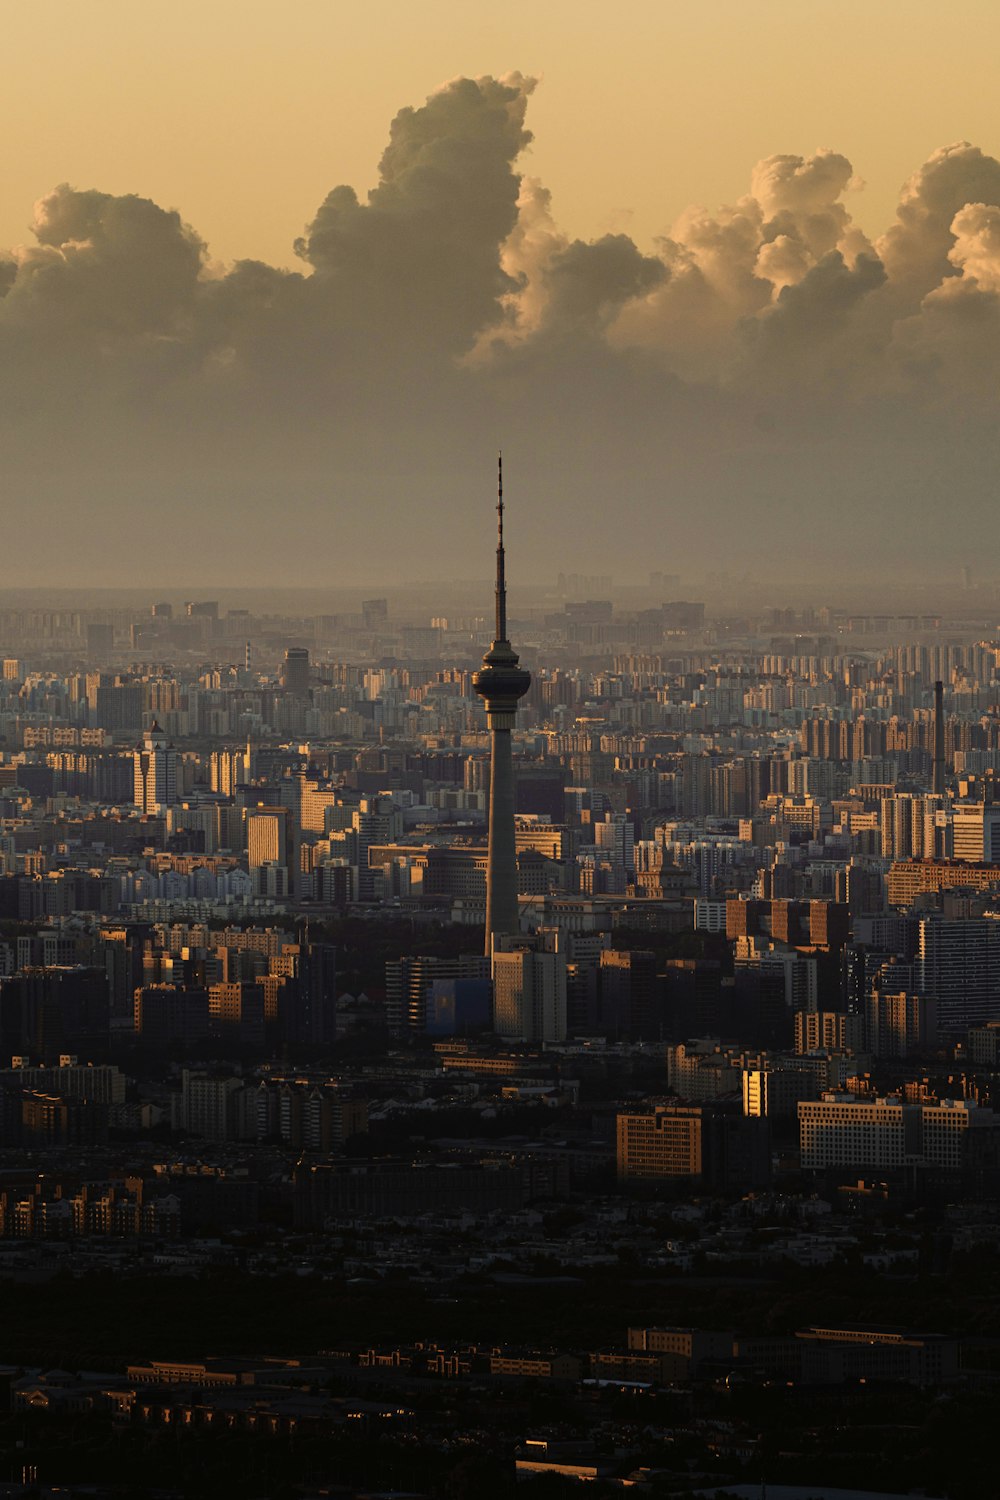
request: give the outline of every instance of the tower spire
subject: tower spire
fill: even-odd
[[[498,536],[496,570],[496,609],[495,640],[500,641],[507,641],[505,566],[505,554],[503,532],[503,495],[502,450],[498,455],[498,501],[497,505],[498,525]]]

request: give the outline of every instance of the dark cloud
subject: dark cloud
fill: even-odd
[[[77,191],[63,183],[37,203],[32,228],[38,244],[20,252],[2,309],[3,325],[47,326],[54,334],[71,338],[85,330],[102,340],[184,336],[194,309],[206,247],[176,212],[166,212],[151,201],[134,195],[118,197],[95,191]]]
[[[339,187],[329,194],[296,250],[316,272],[317,292],[334,300],[338,313],[367,335],[380,331],[400,342],[418,338],[462,353],[486,327],[501,320],[500,298],[515,288],[499,265],[499,248],[516,226],[519,179],[512,165],[532,138],[524,127],[525,108],[534,83],[517,75],[505,81],[458,79],[417,109],[403,109],[393,122],[389,144],[380,163],[379,182],[362,205],[351,187]]]

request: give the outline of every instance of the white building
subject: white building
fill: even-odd
[[[900,1100],[891,1098],[861,1099],[847,1094],[825,1093],[819,1101],[801,1101],[798,1106],[802,1168],[809,1170],[844,1167],[866,1169],[886,1170],[903,1167],[907,1157],[904,1124],[904,1106]],[[909,1111],[919,1117],[919,1106],[911,1106]]]
[[[144,814],[156,814],[177,801],[177,753],[155,719],[133,754],[134,772],[134,801]]]
[[[860,1099],[851,1095],[829,1092],[817,1101],[803,1101],[798,1104],[801,1162],[806,1171],[833,1168],[891,1170],[910,1165],[959,1170],[965,1163],[966,1132],[972,1128],[995,1128],[996,1118],[991,1110],[981,1109],[973,1102],[945,1100],[926,1104],[904,1104],[897,1098]]]
[[[953,857],[960,862],[996,864],[1000,852],[1000,806],[978,802],[969,804],[955,803],[951,810],[953,845]]]

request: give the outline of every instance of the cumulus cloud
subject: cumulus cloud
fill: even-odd
[[[746,350],[759,342],[747,334],[747,327],[767,319],[785,293],[813,276],[811,301],[815,301],[819,286],[834,289],[831,255],[853,277],[855,265],[875,258],[871,245],[852,219],[841,197],[855,183],[851,163],[843,156],[824,148],[808,158],[779,154],[761,160],[751,173],[750,192],[736,204],[713,214],[699,208],[683,214],[659,247],[670,276],[640,305],[624,309],[612,336],[621,344],[661,349],[675,371],[693,378],[732,379],[745,372]],[[784,303],[780,323],[789,323],[788,308],[801,306],[803,298]],[[872,282],[862,273],[855,284],[868,290]]]
[[[393,122],[390,141],[380,163],[379,182],[363,205],[351,187],[341,186],[331,192],[295,249],[312,267],[326,294],[337,299],[339,311],[365,330],[387,327],[398,336],[434,340],[462,353],[485,327],[501,319],[501,299],[513,286],[499,264],[498,249],[516,224],[519,178],[512,165],[532,138],[524,126],[526,104],[535,82],[516,74],[504,79],[458,79],[416,109],[403,109]]]
[[[665,281],[669,271],[660,258],[643,254],[626,234],[607,234],[595,241],[572,240],[557,229],[551,213],[551,194],[534,178],[522,183],[516,225],[502,248],[501,263],[512,287],[503,300],[503,322],[479,338],[470,364],[480,364],[511,350],[551,351],[552,345],[601,338],[624,305]]]
[[[948,258],[963,276],[975,282],[977,287],[984,292],[1000,292],[1000,206],[969,202],[955,217],[950,228],[955,241],[948,253]]]
[[[946,448],[960,420],[966,460],[972,421],[993,432],[1000,357],[1000,163],[966,142],[938,150],[904,185],[895,221],[873,246],[851,216],[849,198],[859,185],[850,160],[833,150],[768,156],[750,170],[746,194],[724,208],[689,207],[649,249],[622,233],[583,241],[560,226],[549,189],[524,171],[532,138],[526,122],[534,80],[517,75],[455,80],[394,118],[374,189],[363,199],[348,185],[333,187],[295,244],[302,268],[292,272],[249,260],[220,268],[180,214],[141,197],[58,186],[36,205],[31,242],[0,258],[0,430],[27,518],[45,490],[57,520],[74,497],[100,495],[110,514],[167,494],[180,524],[199,536],[237,506],[248,516],[314,519],[320,493],[340,557],[357,569],[369,520],[412,563],[411,518],[397,498],[416,470],[429,476],[426,501],[462,557],[478,532],[462,496],[481,455],[512,429],[552,491],[552,541],[571,498],[616,490],[637,535],[669,504],[686,506],[669,523],[674,545],[708,504],[736,524],[733,474],[765,510],[790,474],[803,505],[864,493],[874,471],[906,473],[907,505],[920,509],[930,434]],[[803,455],[837,438],[842,464],[811,465]]]
[[[886,267],[891,292],[895,303],[913,308],[948,276],[956,275],[956,267],[950,256],[955,239],[952,227],[957,214],[968,204],[1000,202],[1000,163],[964,140],[936,151],[904,184],[895,222],[878,241],[877,250]]]
[[[32,225],[37,244],[16,250],[2,310],[4,323],[50,324],[69,335],[86,327],[107,338],[183,335],[185,321],[191,314],[205,255],[205,245],[174,211],[165,211],[149,200],[132,195],[118,197],[95,191],[77,191],[63,183],[36,204]]]

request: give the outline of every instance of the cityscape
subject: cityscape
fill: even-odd
[[[991,1403],[1000,1338],[993,1300],[1000,1235],[1000,653],[993,590],[962,576],[943,611],[900,615],[776,607],[738,616],[692,598],[663,570],[621,596],[611,576],[566,577],[508,604],[503,469],[499,472],[494,594],[478,612],[425,614],[386,595],[311,617],[184,599],[0,610],[0,1263],[10,1410],[0,1436],[21,1491],[102,1481],[108,1493],[429,1494],[506,1493],[522,1479],[540,1490],[741,1495],[821,1483],[849,1493],[982,1495],[990,1459],[971,1431]],[[955,1423],[970,1426],[961,1479],[952,1456]]]
[[[8,145],[0,221],[0,1500],[573,1500],[987,1500],[1000,1494],[992,1423],[1000,1382],[1000,554],[994,545],[1000,465],[1000,141],[995,104],[1000,9],[981,0],[882,0],[880,6],[506,0],[504,7],[243,0],[58,0],[5,8],[0,119]]]

